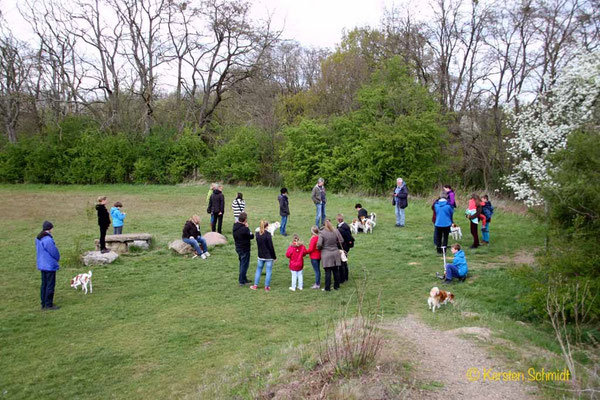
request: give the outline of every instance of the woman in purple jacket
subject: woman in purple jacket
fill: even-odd
[[[53,304],[54,293],[55,289],[56,272],[59,268],[60,255],[51,234],[54,225],[48,221],[44,221],[42,230],[35,239],[37,258],[37,269],[41,271],[41,286],[40,293],[42,310],[55,310],[61,308]]]

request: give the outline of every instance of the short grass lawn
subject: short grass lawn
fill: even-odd
[[[274,243],[278,258],[274,268],[270,294],[261,289],[255,292],[237,285],[238,262],[233,243],[214,250],[208,260],[177,255],[166,248],[169,241],[180,238],[184,222],[193,214],[200,214],[202,232],[209,230],[206,202],[207,186],[63,186],[0,186],[0,248],[2,277],[0,285],[0,398],[122,398],[135,399],[184,397],[201,398],[254,398],[266,385],[279,382],[291,357],[309,369],[326,328],[345,306],[355,307],[356,287],[367,279],[367,302],[373,306],[380,297],[380,314],[389,319],[416,312],[428,323],[444,328],[465,324],[461,310],[479,313],[479,324],[497,328],[512,342],[554,349],[551,335],[546,330],[518,325],[513,316],[518,309],[517,298],[524,289],[508,272],[515,265],[509,260],[516,252],[532,252],[543,243],[539,228],[532,218],[496,210],[491,227],[491,244],[474,251],[467,248],[472,242],[462,208],[458,208],[455,220],[462,224],[470,277],[466,283],[451,286],[458,299],[456,308],[446,307],[433,315],[427,311],[426,301],[431,287],[440,283],[433,275],[442,268],[442,261],[433,248],[430,200],[411,200],[406,212],[406,228],[397,228],[390,199],[328,194],[327,213],[331,218],[341,211],[350,220],[355,216],[354,203],[361,202],[369,212],[377,212],[377,225],[372,235],[359,235],[349,256],[351,279],[339,291],[328,293],[310,289],[315,277],[308,259],[305,263],[305,289],[301,292],[289,292],[290,275],[284,253],[291,239],[275,234]],[[93,249],[98,233],[94,203],[98,195],[108,195],[108,206],[121,200],[127,213],[123,233],[150,232],[155,238],[152,250],[122,256],[110,266],[93,267],[93,294],[86,295],[69,287],[70,278],[87,270],[77,259],[84,251]],[[54,237],[63,259],[57,277],[55,301],[61,307],[60,311],[40,312],[39,295],[40,273],[36,270],[34,240],[44,219],[54,222]],[[244,193],[251,227],[257,227],[260,219],[278,220],[277,188],[225,187],[224,195],[228,206],[239,190]],[[291,191],[288,233],[298,233],[307,243],[316,213],[308,192]],[[229,205],[224,218],[224,234],[232,241],[233,216]],[[252,280],[256,267],[256,248],[253,244],[249,276]]]

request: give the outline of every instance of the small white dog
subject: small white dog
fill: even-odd
[[[272,237],[274,235],[275,231],[277,231],[280,227],[280,222],[275,222],[271,224],[269,224],[266,228],[266,230],[271,233]],[[255,232],[259,232],[260,228],[258,226],[255,230]]]
[[[450,235],[453,239],[457,241],[461,239],[462,239],[462,233],[461,229],[458,225],[454,224],[453,223],[450,229]]]
[[[91,278],[92,276],[92,272],[91,270],[87,273],[79,274],[71,280],[71,287],[77,289],[81,284],[83,290],[87,295],[88,291],[88,284],[89,282],[90,293],[94,292],[93,291]]]
[[[428,299],[428,306],[434,313],[436,308],[440,309],[440,306],[449,302],[454,304],[454,294],[440,289],[437,287],[433,287],[430,291],[430,295]]]
[[[362,225],[360,221],[359,221],[355,218],[350,225],[351,231],[354,234],[358,234],[358,230],[361,229],[365,230],[364,229],[364,226]]]

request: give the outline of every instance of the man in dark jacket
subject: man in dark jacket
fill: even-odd
[[[352,235],[351,230],[348,224],[344,222],[344,217],[341,213],[336,216],[338,223],[337,227],[344,241],[341,244],[342,249],[348,254],[350,249],[354,246],[354,239]],[[349,274],[348,263],[342,260],[340,270],[340,284],[348,280]]]
[[[239,285],[243,287],[246,283],[250,283],[246,276],[249,265],[251,246],[251,241],[254,237],[254,235],[248,227],[247,216],[246,212],[241,212],[238,217],[238,222],[234,223],[233,228],[233,235],[236,251],[238,255],[240,265],[239,266]]]
[[[286,227],[289,214],[290,216],[288,193],[287,188],[283,187],[280,191],[282,193],[278,197],[280,212],[281,219],[280,234],[283,236],[287,236]]]
[[[219,185],[213,192],[210,198],[207,211],[212,214],[211,221],[211,228],[212,232],[222,233],[222,226],[224,209],[225,205],[225,201],[224,196],[222,192],[223,188],[223,185]]]
[[[53,301],[55,288],[56,272],[59,268],[60,254],[56,246],[51,233],[53,226],[52,222],[46,221],[43,224],[42,230],[35,239],[37,258],[36,256],[37,269],[41,271],[41,286],[40,290],[41,306],[42,310],[55,310],[61,307],[54,305]]]
[[[111,223],[108,211],[105,206],[107,201],[107,196],[102,196],[98,198],[98,203],[96,207],[98,219],[98,224],[100,228],[100,249],[101,253],[107,253],[111,251],[106,248],[105,240],[106,233]]]

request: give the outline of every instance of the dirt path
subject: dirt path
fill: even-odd
[[[512,381],[507,382],[484,380],[482,376],[472,382],[467,377],[468,368],[477,368],[482,374],[484,367],[500,373],[512,369],[498,360],[492,358],[472,340],[460,336],[466,334],[473,334],[485,340],[489,338],[490,332],[485,328],[471,327],[442,332],[431,328],[413,316],[409,316],[396,322],[384,324],[383,328],[391,334],[391,341],[397,341],[404,346],[400,357],[407,359],[413,367],[412,374],[417,384],[407,397],[412,398],[443,399],[535,399],[536,386],[527,383]]]

